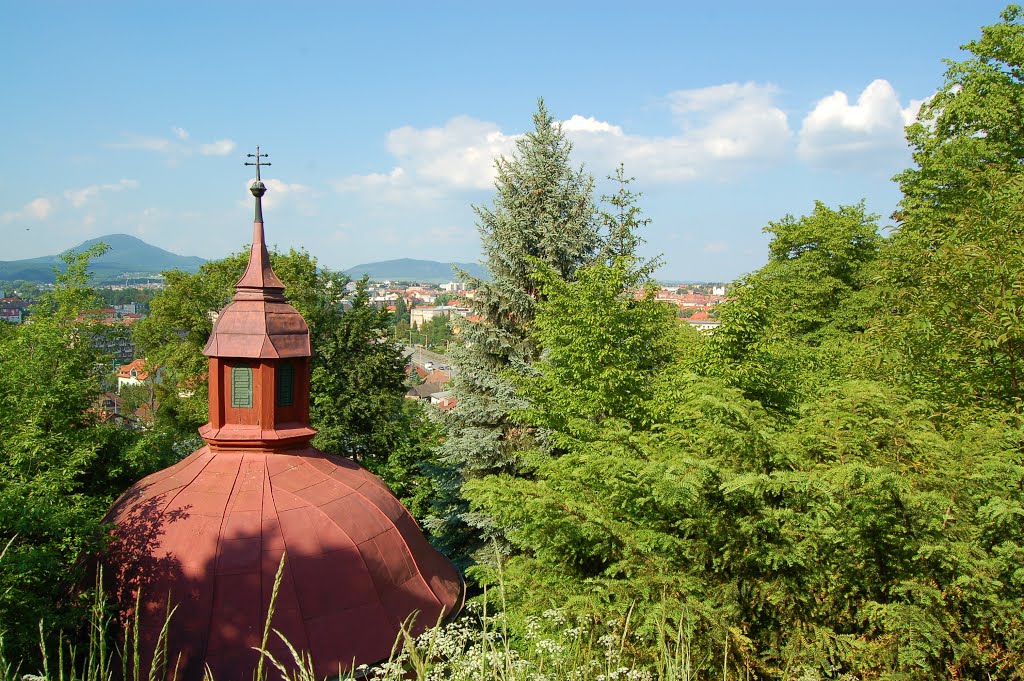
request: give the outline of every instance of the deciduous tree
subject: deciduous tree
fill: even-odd
[[[96,405],[100,392],[100,379],[109,363],[92,342],[94,335],[105,331],[80,313],[95,306],[96,298],[87,284],[89,260],[105,252],[101,244],[79,254],[65,254],[66,271],[57,274],[54,290],[43,293],[33,308],[32,323],[0,329],[0,476],[0,548],[10,544],[0,564],[0,626],[9,659],[33,659],[38,655],[39,621],[45,618],[47,636],[56,627],[71,625],[75,602],[69,595],[85,564],[79,556],[98,550],[103,543],[98,521],[115,497],[134,480],[169,462],[170,448],[155,440],[143,440],[140,435],[102,422]]]
[[[740,279],[731,290],[732,299],[719,307],[721,325],[709,339],[701,356],[703,374],[720,375],[769,408],[783,412],[791,411],[811,392],[820,388],[835,371],[837,358],[847,350],[833,347],[847,342],[851,334],[862,329],[870,317],[871,309],[867,291],[882,240],[878,233],[877,216],[868,214],[863,203],[832,209],[817,201],[812,214],[798,218],[788,215],[763,229],[774,236],[769,246],[769,261],[764,267]]]

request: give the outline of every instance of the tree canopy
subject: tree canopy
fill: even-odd
[[[558,278],[571,279],[578,268],[593,259],[600,245],[590,176],[571,165],[571,144],[541,100],[533,117],[534,129],[519,139],[513,157],[496,159],[495,195],[491,206],[475,206],[489,282],[461,274],[476,292],[470,303],[472,312],[480,321],[465,323],[461,329],[466,344],[453,353],[453,361],[460,367],[453,386],[458,406],[445,417],[447,436],[440,455],[445,466],[437,471],[437,486],[441,493],[437,509],[427,524],[448,553],[464,564],[488,539],[495,538],[492,522],[485,516],[468,512],[460,491],[464,481],[497,471],[518,469],[522,445],[519,441],[520,432],[509,419],[509,413],[521,403],[515,387],[504,372],[522,370],[537,357],[538,346],[527,330],[534,318],[537,302],[543,297],[535,274],[541,266],[549,268]]]
[[[100,519],[119,492],[143,475],[173,460],[174,454],[167,439],[125,430],[102,420],[97,405],[101,379],[110,363],[91,340],[106,331],[81,312],[95,307],[96,297],[87,284],[89,261],[105,250],[101,244],[80,253],[63,255],[67,270],[56,275],[56,287],[42,294],[32,309],[32,323],[15,326],[0,323],[0,471],[0,550],[7,547],[0,562],[0,632],[13,659],[37,660],[40,640],[39,618],[46,617],[46,639],[56,629],[73,627],[76,601],[69,595],[77,581],[83,580],[88,562],[80,559],[101,549]]]

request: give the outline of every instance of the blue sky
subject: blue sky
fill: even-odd
[[[1,0],[0,59],[4,67],[0,128],[5,132],[0,180],[0,261],[47,255],[103,234],[124,232],[180,254],[216,258],[241,249],[250,237],[251,199],[245,189],[252,172],[241,164],[258,143],[270,156],[265,214],[268,241],[280,248],[305,248],[329,269],[399,257],[476,262],[481,254],[472,206],[492,201],[493,157],[511,153],[541,95],[574,142],[574,157],[608,189],[605,178],[623,161],[652,223],[645,231],[647,254],[664,254],[663,279],[725,281],[757,268],[767,260],[767,222],[810,212],[816,199],[834,205],[865,200],[886,226],[900,194],[889,178],[910,163],[901,128],[944,78],[943,58],[963,58],[958,46],[978,36],[980,26],[995,23],[1004,4],[985,0],[912,2],[533,3],[441,2],[54,3]]]

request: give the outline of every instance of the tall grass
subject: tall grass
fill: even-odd
[[[169,612],[157,641],[153,663],[144,678],[141,672],[140,658],[138,648],[138,618],[133,616],[124,630],[124,646],[112,646],[113,619],[108,602],[100,585],[102,578],[100,573],[85,620],[82,633],[70,639],[63,631],[59,633],[54,646],[48,645],[44,620],[38,623],[42,669],[30,674],[21,671],[21,662],[8,658],[4,647],[3,632],[0,630],[0,681],[163,681],[177,677],[176,668],[167,675],[167,643],[168,628],[173,611]],[[134,612],[139,613],[139,601]]]
[[[500,608],[493,608],[495,590],[485,590],[482,596],[467,603],[464,614],[451,623],[438,624],[415,638],[411,633],[415,614],[402,626],[389,660],[375,666],[361,665],[349,671],[338,670],[337,681],[440,681],[689,681],[697,679],[691,662],[690,633],[680,625],[674,631],[663,625],[656,642],[639,638],[630,628],[630,616],[603,622],[559,608],[522,616],[519,635],[510,634],[510,614],[504,604],[504,587],[500,582],[496,589]],[[39,623],[43,669],[27,675],[4,653],[2,631],[0,635],[0,681],[163,681],[178,678],[177,657],[166,645],[173,610],[168,612],[156,646],[153,663],[145,677],[139,651],[138,617],[133,617],[124,628],[121,645],[111,645],[114,621],[102,590],[96,587],[83,634],[74,640],[60,634],[53,651],[43,640],[44,623]],[[254,680],[323,681],[316,676],[310,654],[296,649],[270,626],[283,573],[284,556],[276,575]],[[272,634],[284,641],[291,659],[277,660],[266,646]],[[638,646],[657,646],[646,657],[655,661],[642,666],[631,662]]]

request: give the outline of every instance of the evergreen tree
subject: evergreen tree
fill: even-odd
[[[592,195],[593,178],[570,164],[571,145],[540,99],[534,118],[534,129],[519,140],[513,157],[497,159],[496,194],[491,207],[475,207],[485,260],[491,279],[485,281],[460,273],[476,293],[471,302],[473,314],[482,320],[464,325],[465,346],[452,355],[459,372],[453,386],[459,404],[445,418],[448,434],[442,453],[443,466],[436,471],[440,495],[438,511],[427,524],[447,554],[464,564],[483,541],[497,534],[489,516],[469,513],[461,493],[464,481],[497,472],[515,473],[520,467],[524,432],[509,419],[510,412],[523,404],[506,372],[522,372],[538,357],[539,347],[527,331],[542,295],[536,273],[543,264],[559,279],[570,280],[579,267],[593,259],[600,243]]]
[[[650,223],[650,218],[643,218],[638,202],[640,195],[630,189],[629,185],[635,178],[626,176],[624,164],[620,164],[614,175],[609,177],[618,187],[613,194],[601,196],[603,202],[608,205],[607,209],[600,211],[600,223],[602,230],[602,245],[599,259],[609,265],[614,264],[617,258],[625,258],[631,274],[625,285],[631,288],[642,288],[649,284],[655,269],[662,264],[660,257],[644,261],[639,258],[638,249],[645,240],[639,235],[639,230]]]

